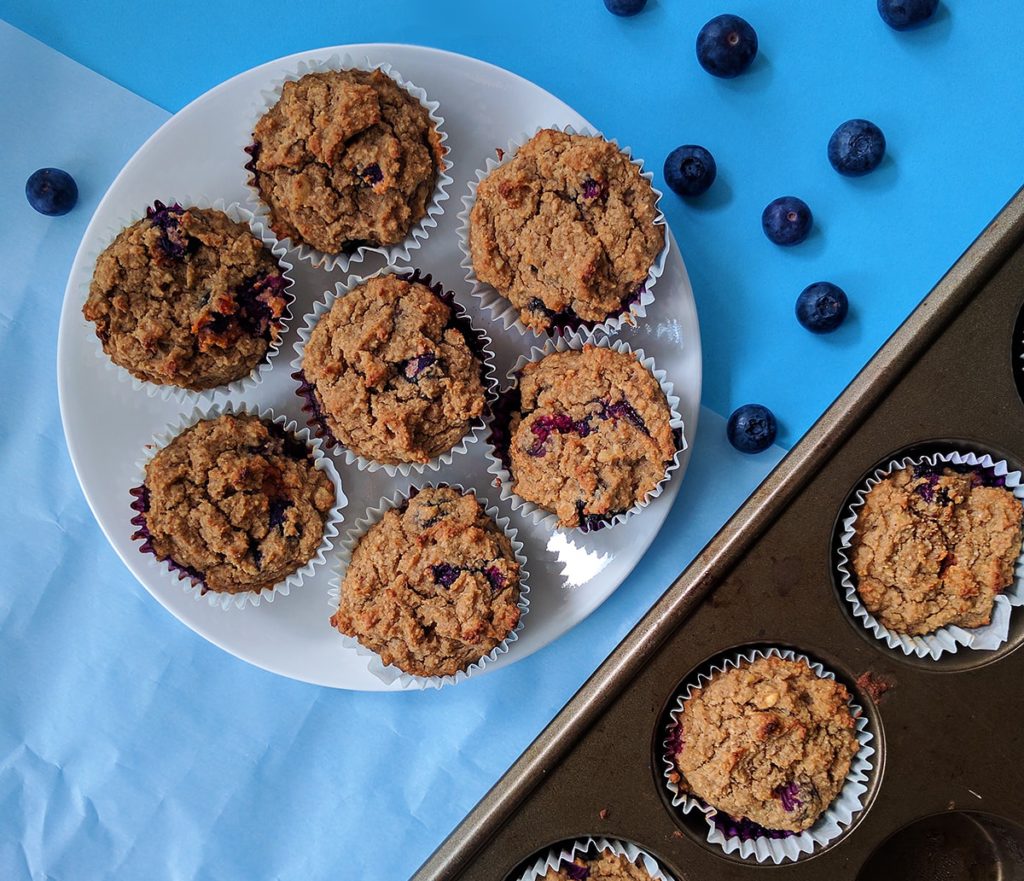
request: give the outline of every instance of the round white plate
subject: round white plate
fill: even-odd
[[[399,73],[440,103],[453,165],[446,210],[422,249],[412,252],[412,263],[453,289],[476,321],[494,336],[500,378],[536,340],[483,323],[460,267],[456,218],[471,175],[510,138],[545,124],[592,125],[545,90],[503,69],[461,55],[415,46],[368,44],[336,47],[289,56],[240,74],[197,99],[165,123],[129,161],[100,203],[76,256],[65,295],[58,346],[58,380],[61,412],[70,455],[87,500],[108,540],[134,575],[160,603],[195,632],[238,657],[273,672],[317,684],[360,690],[388,690],[330,627],[327,594],[331,561],[290,595],[256,608],[224,611],[192,598],[168,572],[152,567],[131,538],[129,495],[133,465],[145,444],[180,412],[177,404],[133,391],[96,357],[92,326],[80,315],[92,270],[91,258],[126,217],[154,201],[190,196],[245,202],[244,146],[248,143],[260,89],[302,61],[348,52],[354,57],[392,63]],[[586,617],[618,587],[642,556],[660,528],[677,493],[689,456],[687,451],[663,494],[626,524],[588,536],[545,532],[501,503],[486,471],[485,446],[481,441],[447,468],[417,480],[445,480],[473,487],[513,518],[529,558],[531,608],[517,642],[484,672],[495,670],[535,652]],[[646,320],[619,335],[651,355],[675,384],[688,442],[693,445],[701,390],[701,359],[698,320],[688,276],[674,242]],[[299,419],[303,416],[288,365],[303,314],[342,276],[296,262],[295,316],[273,370],[248,400]],[[349,501],[342,535],[366,508],[417,479],[388,478],[382,471],[370,476],[334,457]],[[360,275],[377,270],[383,259],[374,254],[349,270]],[[626,146],[630,132],[605,132]]]

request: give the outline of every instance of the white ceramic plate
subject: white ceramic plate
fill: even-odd
[[[390,64],[442,106],[454,179],[441,221],[411,261],[453,291],[482,325],[459,265],[456,216],[473,172],[509,138],[544,124],[594,125],[543,89],[503,69],[461,55],[415,46],[368,44],[335,47],[286,57],[240,74],[197,99],[162,126],[125,166],[98,207],[76,256],[66,291],[58,345],[58,380],[61,412],[71,458],[86,497],[108,540],[134,575],[161,604],[191,629],[239,658],[279,674],[321,685],[361,690],[388,690],[330,628],[327,594],[331,560],[297,590],[269,605],[226,612],[194,599],[165,571],[153,569],[131,538],[129,495],[132,467],[142,447],[180,411],[178,405],[133,390],[95,357],[92,328],[80,314],[92,269],[90,258],[122,219],[158,198],[192,195],[244,202],[246,192],[243,165],[259,90],[303,60],[344,53]],[[641,558],[661,526],[678,491],[689,456],[688,450],[664,493],[629,523],[585,537],[546,533],[518,514],[509,512],[524,541],[531,575],[531,607],[518,641],[484,672],[490,673],[541,648],[585,618],[615,590]],[[696,308],[684,266],[674,243],[647,319],[620,335],[652,356],[674,383],[691,446],[695,435],[701,388],[701,352]],[[316,299],[341,276],[296,262],[295,317],[272,372],[248,399],[299,419],[302,415],[288,367],[298,327]],[[349,502],[342,534],[363,510],[411,480],[361,472],[335,458]],[[481,441],[439,473],[424,476],[472,486],[504,510],[486,472],[485,446]],[[484,325],[493,336],[500,377],[535,340]],[[374,254],[349,270],[362,275],[382,266],[382,258]],[[630,132],[604,132],[629,146]],[[645,157],[650,168],[660,158]]]

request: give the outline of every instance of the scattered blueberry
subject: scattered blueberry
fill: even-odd
[[[848,312],[848,299],[846,294],[841,288],[829,282],[816,282],[805,288],[797,298],[795,310],[798,321],[807,329],[815,333],[830,333],[842,324]]]
[[[813,218],[811,210],[803,200],[793,196],[782,196],[768,204],[762,214],[762,227],[769,240],[778,245],[794,245],[803,241],[810,232]]]
[[[699,196],[709,189],[717,176],[717,166],[713,156],[707,149],[698,145],[682,145],[673,150],[665,160],[664,175],[666,182],[671,189],[680,196]]]
[[[626,17],[635,15],[642,11],[646,4],[647,0],[603,0],[608,11],[618,16]]]
[[[933,15],[938,5],[938,0],[877,0],[877,6],[879,14],[885,23],[896,30],[906,30],[923,23]]]
[[[858,176],[866,174],[875,169],[881,162],[885,154],[886,142],[883,132],[873,123],[863,119],[851,119],[839,126],[832,135],[828,143],[828,159],[837,172],[849,176]]]
[[[37,212],[50,216],[60,216],[68,213],[76,204],[78,197],[78,188],[72,176],[63,170],[55,168],[43,168],[34,172],[27,180],[25,190],[28,202]]]
[[[706,23],[697,35],[696,48],[698,61],[707,72],[719,77],[728,78],[736,77],[750,67],[757,53],[758,42],[756,33],[749,23],[739,16],[728,14],[724,14],[715,17]]]
[[[777,427],[775,417],[769,409],[759,404],[746,404],[736,409],[731,415],[727,423],[727,436],[731,444],[738,450],[745,453],[757,453],[763,451],[772,445],[776,437]]]

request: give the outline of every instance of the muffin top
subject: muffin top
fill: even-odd
[[[421,488],[404,506],[387,511],[359,540],[341,586],[339,608],[331,619],[332,626],[381,656],[382,661],[415,676],[451,676],[489,653],[508,637],[519,621],[520,572],[511,543],[473,495],[443,486]]]
[[[628,309],[631,299],[639,296],[650,268],[664,245],[664,226],[655,223],[657,198],[649,182],[618,148],[601,138],[542,130],[522,146],[511,160],[497,168],[480,182],[470,220],[470,247],[474,271],[478,279],[492,286],[518,309],[525,326],[541,331],[560,323],[601,322]]]
[[[338,441],[360,456],[385,464],[426,461],[451,449],[484,413],[485,397],[481,363],[467,342],[467,332],[455,321],[452,309],[427,286],[391,275],[376,276],[337,299],[313,330],[303,355],[302,374],[312,390],[314,418]]]
[[[279,426],[252,415],[226,415],[204,420],[182,432],[152,458],[145,470],[139,537],[148,539],[155,555],[203,582],[204,590],[237,593],[272,587],[306,564],[314,556],[321,542],[329,511],[335,503],[335,487],[326,472],[316,469],[309,447]]]
[[[800,832],[810,828],[838,795],[859,747],[847,689],[833,680],[821,678],[803,661],[767,656],[715,674],[705,687],[693,690],[677,719],[678,725],[670,735],[676,768],[675,782],[686,791],[736,819],[747,819],[769,830]]]
[[[557,514],[561,526],[590,528],[634,506],[658,486],[676,452],[669,405],[657,380],[633,355],[586,344],[582,351],[571,350],[551,354],[524,367],[518,385],[519,409],[511,415],[509,457],[515,492],[526,500]]]
[[[210,389],[245,377],[263,361],[270,347],[278,342],[289,297],[284,291],[287,283],[274,256],[244,223],[235,222],[220,210],[166,206],[156,201],[145,218],[122,230],[98,258],[83,312],[86,319],[95,323],[95,331],[111,360],[141,380],[193,390]]]
[[[972,628],[990,623],[995,597],[1013,583],[1015,562],[1021,552],[1023,508],[1011,491],[998,484],[1002,481],[983,469],[967,470],[925,466],[902,468],[870,489],[855,524],[852,559],[858,592],[866,608],[888,629],[917,636],[950,625]]]
[[[271,217],[271,225],[279,237],[306,244],[330,255],[354,250],[361,245],[390,245],[400,242],[425,215],[443,163],[444,147],[426,108],[382,71],[343,70],[309,74],[284,84],[279,100],[255,125],[249,170]]]
[[[601,852],[596,858],[577,857],[571,862],[563,861],[558,869],[549,868],[542,881],[651,881],[652,876],[644,868],[629,861],[626,857],[606,850]]]

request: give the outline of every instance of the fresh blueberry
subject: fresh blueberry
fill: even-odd
[[[764,232],[770,241],[778,245],[794,245],[803,241],[810,232],[813,218],[811,210],[803,200],[793,196],[783,196],[772,201],[763,211],[761,220]]]
[[[832,135],[828,143],[828,159],[837,172],[849,176],[858,176],[866,174],[875,169],[881,162],[885,154],[886,142],[883,132],[873,123],[863,119],[851,119],[839,126]]]
[[[924,22],[932,16],[938,7],[938,0],[877,0],[877,6],[879,14],[885,23],[896,30],[906,30],[914,27]]]
[[[713,156],[707,149],[698,145],[682,145],[673,150],[666,159],[664,166],[664,176],[667,184],[677,195],[693,197],[701,195],[709,189],[717,176],[717,166]]]
[[[731,444],[738,450],[745,453],[757,453],[763,451],[772,445],[776,437],[777,427],[775,417],[769,409],[759,404],[746,404],[736,409],[731,415],[727,423],[727,436]]]
[[[58,216],[66,214],[75,206],[78,198],[78,188],[72,176],[63,170],[55,168],[43,168],[34,172],[27,180],[25,190],[28,202],[37,212],[50,216]]]
[[[846,294],[841,288],[829,282],[816,282],[805,288],[797,298],[795,310],[798,321],[807,329],[815,333],[830,333],[841,325],[848,312],[848,299]]]
[[[705,70],[713,75],[724,78],[736,77],[750,67],[757,53],[758,42],[756,33],[749,23],[739,16],[728,14],[724,14],[715,17],[705,24],[697,36],[696,47],[698,61]]]
[[[618,16],[626,17],[635,15],[642,11],[646,4],[647,0],[604,0],[604,4],[608,11]]]

